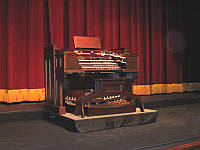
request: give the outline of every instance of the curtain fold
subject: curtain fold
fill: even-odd
[[[27,30],[28,24],[28,12],[29,14],[28,7],[28,1],[24,0],[22,0],[22,3],[20,3],[16,0],[8,1],[8,21],[7,28],[8,26],[7,43],[7,73],[7,88],[9,89],[13,89],[20,88],[18,89],[24,88],[28,88],[28,77],[27,73],[28,69],[27,56],[27,34],[28,28]]]
[[[140,67],[139,75],[134,84],[134,89],[138,89],[139,93],[153,94],[158,93],[179,92],[183,91],[182,83],[189,82],[195,82],[197,78],[196,72],[193,69],[191,74],[186,71],[191,70],[190,67],[194,64],[192,58],[196,58],[187,46],[191,44],[186,41],[184,23],[187,21],[184,17],[186,13],[184,9],[187,5],[181,0],[170,1],[164,0],[73,0],[20,0],[20,4],[18,0],[0,0],[0,35],[1,39],[0,44],[0,95],[9,101],[9,94],[13,93],[7,90],[14,90],[27,89],[32,90],[37,89],[43,92],[44,86],[44,76],[43,53],[43,48],[51,44],[55,45],[62,48],[74,48],[73,36],[77,35],[84,36],[96,36],[100,37],[101,43],[103,49],[121,48],[127,48],[129,51],[140,55],[139,63]],[[42,95],[34,100],[42,99]],[[186,60],[190,60],[190,63],[185,63]],[[189,24],[187,24],[187,31],[189,28]],[[14,98],[10,101],[15,102]]]
[[[0,44],[0,89],[6,89],[7,87],[7,18],[8,4],[7,0],[3,0],[1,1],[0,2],[0,39],[1,37]]]
[[[7,11],[3,13],[6,19],[2,22],[8,25],[3,29],[6,34],[2,35],[3,39],[1,45],[2,47],[0,51],[4,55],[1,55],[2,59],[1,59],[3,67],[2,73],[7,75],[0,79],[2,79],[1,83],[5,83],[0,88],[11,89],[15,89],[44,88],[44,83],[43,76],[44,72],[43,63],[43,48],[45,45],[44,20],[44,1],[38,0],[23,0],[20,4],[18,0],[8,0],[7,3]]]
[[[185,38],[183,34],[182,36],[181,20],[183,14],[179,13],[184,11],[182,10],[183,11],[180,10],[182,5],[181,1],[177,0],[179,1],[169,2],[167,3],[166,8],[166,17],[167,15],[166,22],[167,22],[166,27],[166,45],[166,82],[169,83],[180,83],[184,81],[182,81],[183,75],[182,67],[183,62],[182,58],[184,45],[184,40],[181,38]]]

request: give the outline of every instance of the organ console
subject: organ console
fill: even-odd
[[[137,76],[139,71],[139,55],[128,53],[127,50],[122,48],[106,50],[101,48],[100,40],[96,37],[89,37],[75,36],[74,39],[75,49],[68,49],[56,48],[53,46],[46,47],[44,50],[45,83],[46,109],[61,114],[68,112],[82,117],[89,116],[103,115],[121,113],[135,112],[137,107],[139,107],[141,111],[144,111],[144,107],[140,97],[132,94],[132,83]]]

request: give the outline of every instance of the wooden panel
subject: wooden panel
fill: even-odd
[[[63,69],[64,64],[63,62],[64,60],[62,52],[60,52],[54,49],[53,46],[49,46],[44,49],[44,69],[45,75],[45,90],[46,88],[45,95],[45,102],[46,100],[45,109],[47,110],[51,110],[62,114],[66,112],[65,109],[66,109],[63,105],[62,86],[61,82],[63,82],[64,78],[64,72],[63,74],[64,67]]]
[[[103,92],[123,92],[121,91],[125,90],[125,80],[113,79],[99,79],[97,80],[96,81],[96,90]]]
[[[127,62],[127,67],[125,71],[126,72],[138,72],[139,70],[139,56],[138,55],[130,54],[125,54],[125,55]]]
[[[79,65],[78,59],[77,56],[78,55],[66,54],[64,56],[64,71],[65,73],[70,72],[83,72],[83,71]]]
[[[0,113],[3,112],[12,112],[27,111],[32,111],[39,110],[43,110],[44,106],[44,102],[31,103],[27,103],[23,102],[25,103],[8,104],[0,104]]]
[[[97,37],[90,37],[78,36],[74,36],[74,42],[75,48],[92,48],[99,49],[101,48],[100,39]]]
[[[135,112],[136,110],[136,104],[134,103],[129,103],[131,104],[127,104],[117,105],[112,107],[110,104],[109,107],[101,106],[104,104],[92,107],[90,107],[86,108],[85,115],[88,116],[104,115],[113,114],[126,113]]]

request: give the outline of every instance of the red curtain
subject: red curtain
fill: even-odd
[[[139,77],[136,82],[138,84],[173,83],[183,83],[183,55],[186,53],[184,49],[180,51],[170,51],[173,46],[171,36],[181,35],[183,29],[181,25],[183,22],[183,8],[180,0],[175,0],[175,2],[170,2],[166,0],[77,0],[20,0],[0,0],[0,35],[1,39],[0,44],[0,89],[16,89],[39,88],[44,88],[44,83],[43,52],[43,48],[49,44],[58,45],[56,47],[73,48],[73,36],[77,35],[88,36],[98,36],[101,40],[102,48],[107,49],[123,47],[128,49],[134,53],[140,54],[140,70]]]
[[[7,1],[5,0],[4,1],[0,1],[0,38],[1,36],[0,45],[0,89],[4,89],[7,88],[7,83],[6,85],[7,79]]]
[[[45,33],[45,16],[44,1],[40,0],[23,0],[19,2],[18,0],[0,0],[1,14],[0,12],[1,20],[0,26],[1,34],[0,48],[1,66],[0,68],[1,74],[0,88],[11,89],[18,89],[39,88],[43,88],[44,86],[43,74],[44,70],[43,66],[43,47],[48,44],[44,41],[46,41],[48,34]]]

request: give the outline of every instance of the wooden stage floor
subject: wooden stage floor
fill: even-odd
[[[0,113],[16,112],[23,111],[30,111],[43,110],[44,104],[46,102],[20,102],[22,103],[18,103],[10,104],[0,103]]]

